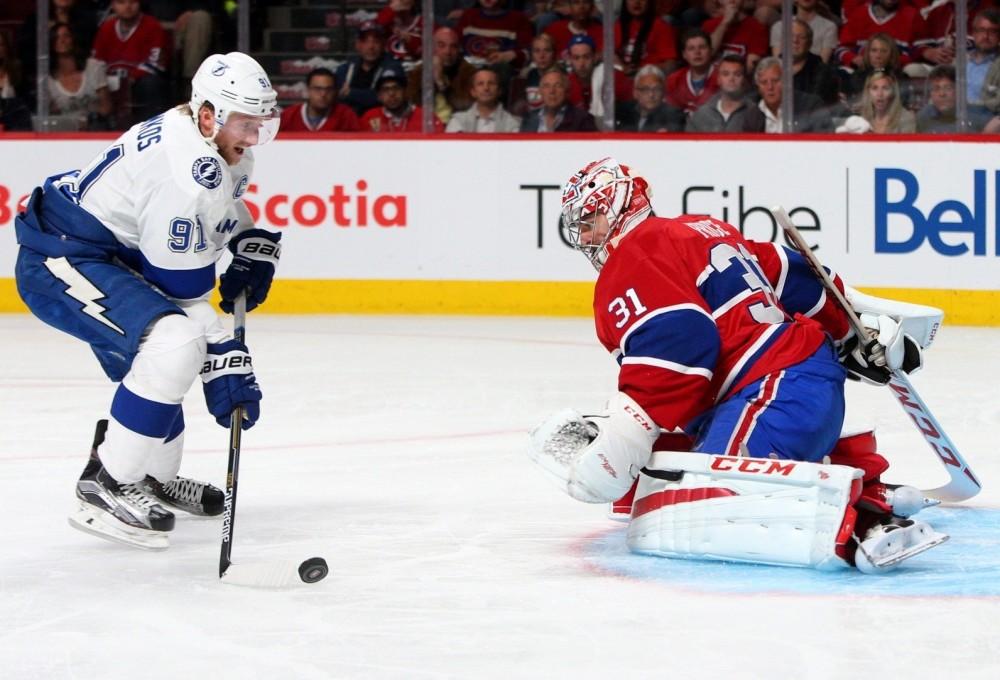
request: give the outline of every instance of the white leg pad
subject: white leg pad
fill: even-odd
[[[850,566],[836,553],[837,540],[850,532],[854,523],[844,524],[848,508],[860,491],[862,472],[852,467],[783,460],[720,456],[698,453],[656,452],[640,476],[627,536],[628,547],[634,552],[670,557],[757,563],[833,570]]]

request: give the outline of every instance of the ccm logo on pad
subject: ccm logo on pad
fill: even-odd
[[[791,462],[781,462],[777,460],[730,457],[715,457],[709,467],[714,470],[725,471],[737,471],[746,473],[771,475],[776,473],[787,477],[797,465]]]

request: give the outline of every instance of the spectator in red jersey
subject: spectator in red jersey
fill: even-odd
[[[595,45],[592,39],[586,34],[573,36],[568,47],[568,54],[570,69],[568,76],[569,87],[567,97],[570,104],[589,112],[594,94],[592,83],[595,61]]]
[[[656,0],[625,0],[619,19],[615,25],[615,54],[624,67],[624,73],[631,79],[641,67],[652,63],[667,74],[676,68],[677,57],[676,38],[673,28],[656,15]]]
[[[513,114],[523,117],[529,112],[536,110],[541,107],[541,97],[539,87],[541,76],[547,71],[557,67],[555,45],[553,38],[549,34],[543,33],[533,39],[531,51],[531,63],[523,69],[520,75],[512,80],[510,84],[510,94],[508,107]]]
[[[405,133],[418,133],[423,131],[422,108],[408,101],[406,92],[407,78],[401,67],[397,66],[392,68],[387,68],[380,73],[376,86],[380,106],[369,110],[361,119],[361,131],[384,134]],[[435,115],[433,128],[433,132],[443,132],[443,124]]]
[[[94,42],[92,57],[106,63],[109,87],[116,102],[116,119],[120,127],[123,123],[127,127],[137,120],[144,120],[157,114],[166,107],[167,73],[170,46],[167,33],[156,19],[142,12],[139,0],[111,0],[112,15],[100,27]]]
[[[688,29],[683,36],[682,55],[686,65],[668,76],[666,84],[666,100],[673,106],[682,110],[689,115],[707,101],[717,89],[716,67],[712,62],[712,52],[709,36],[701,29]],[[735,54],[742,61],[743,57]]]
[[[375,84],[381,72],[391,69],[402,69],[400,63],[385,52],[385,39],[383,27],[373,21],[365,21],[359,26],[355,46],[357,52],[340,65],[335,74],[339,90],[338,99],[352,108],[359,117],[369,110],[379,105]]]
[[[742,58],[737,55],[724,55],[717,66],[719,87],[718,92],[689,117],[686,127],[687,132],[701,133],[718,132],[740,133],[744,131],[746,113],[751,105],[746,96],[746,87],[745,66]]]
[[[557,20],[545,27],[544,32],[552,36],[555,43],[556,52],[560,60],[566,61],[570,39],[576,35],[589,35],[599,50],[603,42],[602,26],[600,21],[594,17],[594,0],[570,0],[569,4],[570,14],[568,18]]]
[[[380,10],[374,21],[383,27],[386,37],[386,52],[401,63],[406,71],[411,70],[421,58],[423,21],[418,0],[390,0],[389,5]]]
[[[568,76],[560,70],[552,70],[543,75],[540,86],[543,104],[541,108],[529,114],[522,123],[521,133],[572,132],[596,132],[597,128],[593,116],[580,108],[570,105],[567,100]]]
[[[847,68],[861,68],[863,64],[863,50],[870,36],[876,33],[883,33],[892,37],[899,48],[902,66],[906,66],[912,59],[915,43],[925,35],[926,31],[925,23],[919,12],[911,6],[901,4],[900,0],[871,0],[870,4],[859,6],[850,13],[840,30],[839,41],[840,45],[835,52],[835,58],[839,64]]]
[[[473,65],[490,64],[501,74],[501,80],[505,85],[512,75],[511,68],[526,64],[528,51],[534,34],[533,26],[523,12],[506,8],[508,0],[478,0],[478,6],[464,11],[456,28],[465,57]]]
[[[318,68],[311,71],[306,78],[306,100],[282,110],[280,128],[282,132],[355,132],[360,130],[359,120],[352,108],[337,101],[337,87],[334,73],[326,68]]]
[[[925,37],[917,42],[917,58],[931,64],[953,64],[955,56],[955,39],[956,35],[954,2],[948,2],[941,4],[935,2],[922,9],[921,14],[925,17],[926,27]],[[967,15],[968,20],[967,35],[974,38],[974,22],[977,15],[984,9],[1000,9],[1000,0],[968,0]]]
[[[745,59],[748,71],[752,71],[759,60],[768,54],[768,36],[767,29],[753,15],[756,0],[722,0],[722,14],[706,21],[701,28],[710,36],[713,56],[717,57],[723,54],[737,54]]]
[[[111,119],[112,103],[107,84],[106,70],[104,64],[94,59],[85,57],[85,52],[77,47],[71,27],[67,24],[57,23],[50,31],[50,74],[48,80],[48,90],[51,113],[59,115],[74,115],[79,118],[79,130],[108,130],[113,128]]]
[[[470,94],[475,67],[461,57],[458,34],[452,28],[442,27],[434,31],[432,63],[434,90],[434,107],[435,115],[446,123],[454,111],[467,109],[473,102]],[[407,93],[408,100],[412,102],[422,102],[422,91],[423,65],[421,64],[409,73]]]

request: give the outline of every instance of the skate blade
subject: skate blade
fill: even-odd
[[[169,546],[169,540],[166,533],[129,527],[105,512],[81,502],[78,510],[67,518],[70,526],[85,533],[110,541],[150,551],[165,551]]]
[[[885,569],[896,565],[908,559],[924,552],[947,541],[951,537],[947,534],[935,532],[935,533],[919,544],[885,558],[871,563],[878,569]]]

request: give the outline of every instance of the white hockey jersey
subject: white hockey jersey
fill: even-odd
[[[253,165],[252,153],[247,149],[237,166],[229,166],[201,135],[190,115],[175,108],[129,129],[81,172],[68,174],[59,183],[72,194],[81,207],[101,221],[121,245],[119,259],[174,300],[203,299],[215,286],[215,265],[232,236],[253,226],[252,219],[241,198],[249,183]]]

